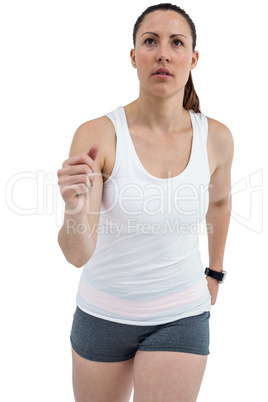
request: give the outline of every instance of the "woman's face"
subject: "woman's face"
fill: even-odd
[[[195,68],[198,61],[199,55],[197,51],[193,52],[192,47],[192,40],[190,28],[185,18],[176,12],[170,10],[166,11],[158,10],[146,15],[137,32],[135,49],[131,49],[131,62],[134,68],[137,68],[137,72],[141,87],[150,92],[159,96],[164,95],[169,96],[177,93],[183,90],[188,80],[190,71]],[[172,75],[155,75],[155,71],[160,68],[167,68]]]

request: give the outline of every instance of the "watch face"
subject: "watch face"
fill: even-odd
[[[222,271],[223,276],[221,281],[219,282],[222,283],[225,281],[227,273],[226,271]]]

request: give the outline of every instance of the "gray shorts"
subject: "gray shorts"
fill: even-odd
[[[77,306],[74,314],[70,338],[71,344],[76,353],[82,357],[91,360],[101,362],[118,362],[127,360],[135,356],[137,350],[150,351],[170,351],[190,353],[205,355],[210,354],[209,347],[209,324],[210,312],[206,311],[198,315],[180,319],[169,323],[150,326],[140,326],[118,323],[106,320],[96,317],[84,312]]]

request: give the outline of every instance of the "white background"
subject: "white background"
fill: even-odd
[[[66,261],[57,243],[57,237],[63,218],[63,205],[57,184],[56,173],[68,155],[73,135],[77,127],[84,122],[103,115],[121,105],[125,105],[137,98],[139,85],[135,69],[131,65],[129,55],[132,44],[132,29],[137,18],[147,7],[159,2],[139,0],[131,2],[119,0],[94,2],[78,0],[28,1],[2,2],[0,14],[1,58],[1,139],[2,223],[1,282],[1,364],[2,368],[0,398],[6,402],[22,400],[44,402],[73,401],[71,378],[71,353],[69,337],[78,283],[82,271]],[[232,179],[234,191],[233,208],[224,260],[228,275],[226,283],[221,286],[217,302],[211,311],[211,333],[210,354],[198,402],[254,401],[263,402],[268,400],[266,363],[268,358],[267,347],[268,332],[267,319],[267,217],[264,208],[267,199],[265,183],[267,179],[267,54],[266,8],[263,0],[241,1],[188,0],[175,3],[185,9],[196,24],[200,57],[199,63],[192,75],[203,113],[227,125],[233,133],[235,145]],[[207,267],[208,257],[206,240],[204,234],[200,240],[203,263]]]

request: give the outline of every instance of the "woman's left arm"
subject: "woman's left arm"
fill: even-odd
[[[217,122],[214,126],[212,142],[213,154],[216,160],[216,168],[211,176],[209,192],[209,205],[206,217],[206,221],[208,237],[209,267],[213,270],[221,272],[223,269],[223,264],[224,252],[230,219],[232,203],[231,192],[231,170],[234,148],[233,138],[229,129],[221,123]],[[211,295],[211,303],[213,306],[216,302],[219,286],[219,282],[215,279],[207,276],[208,287]]]

